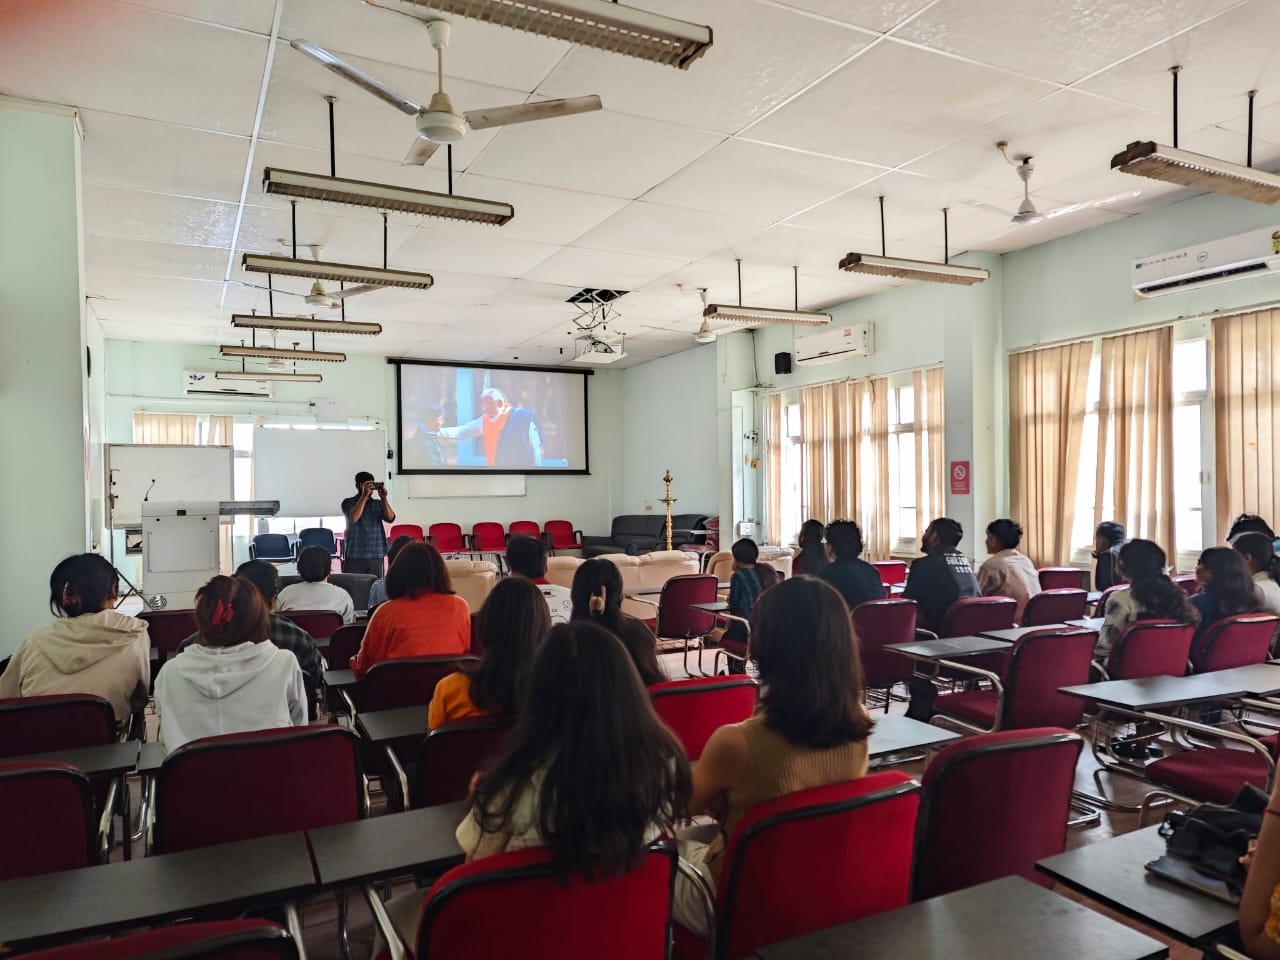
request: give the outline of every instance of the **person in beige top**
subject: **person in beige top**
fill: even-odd
[[[1023,531],[1019,523],[1003,517],[990,523],[986,529],[986,548],[990,555],[977,572],[977,580],[982,596],[1005,596],[1013,598],[1017,604],[1014,621],[1021,624],[1024,607],[1029,599],[1041,592],[1038,573],[1032,561],[1016,549],[1021,542]]]
[[[68,556],[55,567],[50,579],[50,606],[57,619],[23,638],[0,679],[0,698],[29,697],[58,694],[87,694],[99,696],[111,703],[118,723],[125,726],[131,714],[146,704],[150,680],[150,646],[146,622],[114,611],[118,578],[112,564],[96,553]]]
[[[689,808],[690,815],[711,815],[719,824],[711,843],[681,838],[681,855],[700,872],[713,891],[721,879],[726,841],[751,807],[789,793],[863,777],[868,769],[868,739],[873,723],[864,707],[861,664],[849,611],[839,593],[822,579],[803,577],[784,581],[761,595],[754,612],[748,655],[756,662],[762,688],[755,714],[743,722],[722,727],[710,736],[693,774],[693,793]],[[689,930],[705,937],[711,924],[693,881],[678,876],[673,914]]]

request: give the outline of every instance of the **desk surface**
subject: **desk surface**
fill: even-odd
[[[308,831],[320,885],[329,889],[409,873],[417,869],[443,870],[462,862],[463,854],[455,838],[455,832],[468,808],[461,802],[372,818]]]
[[[1158,826],[1152,826],[1039,861],[1037,868],[1060,882],[1128,915],[1159,928],[1188,943],[1206,941],[1234,926],[1237,918],[1237,908],[1154,876],[1145,870],[1145,864],[1165,853],[1165,841],[1158,834]]]
[[[935,660],[1008,650],[1013,645],[1008,642],[980,636],[964,636],[899,644],[886,645],[884,649],[894,651],[918,659]]]
[[[899,715],[877,715],[868,743],[870,758],[875,758],[894,753],[926,748],[958,739],[960,735],[948,729]]]
[[[1182,705],[1241,696],[1248,692],[1244,687],[1257,684],[1246,683],[1243,677],[1232,675],[1234,670],[1180,677],[1165,676],[1128,680],[1114,680],[1059,688],[1060,693],[1096,701],[1105,705],[1137,711],[1155,710],[1178,705]]]
[[[1010,642],[1015,642],[1025,635],[1039,631],[1061,629],[1068,627],[1067,622],[1030,627],[1017,627],[1013,628],[983,631],[979,636]]]
[[[164,745],[158,742],[150,742],[143,745],[137,763],[138,772],[145,775],[152,775],[159,770],[167,756],[168,752]]]
[[[1095,617],[1091,618],[1083,618],[1064,621],[1069,626],[1073,626],[1100,632],[1104,622],[1104,618],[1100,617]]]
[[[717,602],[701,603],[695,603],[689,604],[690,608],[696,609],[711,613],[726,613],[729,609],[729,603],[722,601]]]
[[[86,747],[7,758],[9,762],[55,762],[70,765],[88,776],[117,775],[132,771],[136,765],[141,745],[139,741],[126,741],[109,743]]]
[[[315,888],[315,881],[304,833],[297,832],[218,846],[0,882],[0,942],[50,937],[69,937],[177,918],[208,910],[255,904],[279,904]]]
[[[630,597],[653,596],[661,595],[663,591],[664,587],[661,586],[657,587],[652,587],[628,590],[624,591],[624,595]],[[717,582],[717,591],[724,591],[730,588],[730,582]]]
[[[759,949],[756,955],[761,960],[866,960],[909,957],[918,960],[967,960],[1012,960],[1033,957],[1043,960],[1152,960],[1169,955],[1165,945],[1019,877],[1008,877]]]
[[[1212,677],[1219,682],[1236,685],[1242,688],[1242,692],[1254,696],[1269,696],[1280,692],[1280,663],[1262,663],[1249,665],[1192,676]]]
[[[1093,590],[1095,591],[1089,591],[1086,595],[1086,603],[1095,604],[1102,598],[1102,591]]]
[[[427,709],[424,705],[357,713],[356,724],[362,737],[366,740],[376,743],[386,742],[410,736],[424,737],[427,733]]]
[[[323,674],[323,682],[326,687],[334,688],[338,688],[355,685],[359,682],[356,678],[353,671],[349,669],[343,670],[326,670]]]

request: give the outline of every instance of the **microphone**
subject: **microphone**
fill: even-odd
[[[150,485],[145,493],[143,502],[148,502],[149,498],[149,494],[154,487],[157,481],[153,478]]]

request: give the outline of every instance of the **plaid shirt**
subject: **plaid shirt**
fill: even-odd
[[[316,690],[320,685],[324,669],[323,661],[312,637],[307,632],[290,620],[273,612],[270,616],[269,639],[278,648],[292,652],[297,660],[309,686]],[[178,652],[199,641],[199,634],[194,634],[184,640]]]
[[[386,556],[388,546],[386,534],[383,524],[383,505],[380,499],[370,497],[366,502],[360,518],[355,522],[347,521],[343,557],[351,559],[379,559]],[[359,501],[359,496],[352,496],[342,501],[341,508],[345,516]]]

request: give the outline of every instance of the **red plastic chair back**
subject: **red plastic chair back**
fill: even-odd
[[[160,664],[177,653],[182,641],[199,632],[193,609],[156,611],[144,610],[136,616],[147,624],[150,644],[158,652],[158,659]]]
[[[1059,693],[1060,687],[1087,683],[1097,636],[1095,632],[1082,629],[1058,628],[1023,635],[1014,645],[1006,671],[1004,709],[1001,727],[1006,730],[1045,727],[1072,729],[1080,722],[1085,706],[1085,700]]]
[[[719,727],[740,722],[749,718],[754,709],[758,690],[754,682],[744,677],[712,677],[675,680],[657,684],[648,689],[655,711],[666,726],[678,737],[691,761],[698,759],[708,739]]]
[[[520,957],[524,960],[652,960],[669,956],[671,896],[677,860],[673,847],[651,849],[634,871],[588,883],[580,876],[570,876],[565,883],[554,875],[548,848],[533,848],[486,858],[451,869],[433,885],[424,903],[415,956],[432,960],[474,960],[478,958]]]
[[[339,627],[331,634],[328,647],[321,651],[331,669],[346,669],[352,656],[358,652],[367,628],[367,623],[355,623]]]
[[[550,536],[552,549],[576,549],[581,547],[581,543],[576,535],[574,525],[568,520],[550,520],[545,523],[543,527],[544,532]]]
[[[1201,585],[1193,573],[1187,574],[1179,574],[1171,576],[1170,579],[1188,596],[1192,596],[1200,591]]]
[[[34,960],[139,960],[143,958],[175,960],[296,960],[298,952],[296,943],[282,927],[268,921],[253,919],[180,924],[115,938],[53,948],[23,955]]]
[[[477,658],[469,656],[429,656],[387,660],[376,664],[368,670],[360,690],[362,711],[372,711],[419,705],[425,706],[430,703],[437,683],[444,677],[459,670],[463,665],[477,662]]]
[[[952,603],[945,614],[939,633],[940,638],[976,635],[989,630],[1013,628],[1017,605],[1013,598],[997,596],[958,599]]]
[[[892,687],[895,683],[907,681],[912,675],[914,667],[911,659],[883,649],[886,645],[912,642],[915,638],[917,607],[915,601],[899,599],[870,600],[857,606],[851,614],[864,672],[866,686],[872,689]]]
[[[428,535],[430,540],[440,553],[445,554],[466,552],[467,550],[461,527],[455,523],[432,523],[428,529]]]
[[[1157,676],[1182,676],[1186,674],[1191,642],[1195,631],[1193,625],[1171,620],[1137,620],[1128,624],[1115,639],[1107,663],[1107,674],[1110,679],[1134,679]]]
[[[38,753],[74,749],[110,743],[117,738],[117,728],[113,707],[105,699],[87,694],[67,694],[5,699],[0,700],[0,758],[15,757]]]
[[[1209,625],[1191,652],[1192,671],[1200,673],[1266,662],[1280,626],[1280,617],[1267,614],[1242,614],[1222,618]]]
[[[471,543],[472,549],[478,552],[505,552],[506,546],[506,535],[502,524],[495,522],[478,522],[472,528]]]
[[[337,726],[312,725],[232,734],[193,740],[168,755],[157,777],[153,842],[156,852],[175,852],[275,834],[306,830],[353,821],[365,815],[365,796],[359,739],[350,731]],[[245,784],[252,784],[253,797],[246,797]]]
[[[913,896],[918,901],[1015,874],[1049,888],[1054,880],[1034,870],[1035,861],[1064,851],[1069,805],[1076,764],[1082,748],[1082,738],[1066,730],[1044,727],[976,735],[947,746],[936,755],[922,777],[925,797],[917,830]]]
[[[900,907],[908,902],[915,827],[921,786],[900,771],[886,771],[850,781],[793,793],[752,807],[735,828],[726,846],[724,872],[717,883],[717,958],[726,960],[750,957],[759,947]]]
[[[508,531],[513,536],[529,536],[537,539],[541,538],[541,530],[537,522],[525,520],[513,521],[509,526]]]
[[[907,575],[907,564],[900,560],[884,560],[880,561],[871,561],[871,565],[877,570],[883,583],[887,586],[905,583]]]
[[[1106,604],[1112,594],[1118,591],[1129,589],[1129,584],[1125,583],[1120,583],[1111,586],[1102,591],[1099,599],[1095,605],[1094,612],[1095,616],[1100,617],[1104,615]]]
[[[280,615],[291,621],[314,638],[319,639],[332,636],[343,625],[342,616],[333,611],[325,610],[280,611]]]
[[[1087,571],[1073,567],[1044,567],[1037,570],[1040,585],[1042,590],[1069,589],[1084,589],[1086,584]]]
[[[1028,600],[1024,607],[1021,626],[1025,627],[1061,624],[1067,621],[1084,618],[1087,599],[1087,593],[1084,589],[1076,588],[1046,588]]]
[[[425,540],[423,528],[417,524],[398,523],[390,526],[387,536],[389,544],[402,536],[408,536],[417,541]]]
[[[90,866],[98,863],[94,791],[87,777],[69,765],[58,763],[0,762],[0,818],[5,830],[4,852],[0,857],[0,881]]]
[[[418,752],[418,780],[411,786],[413,807],[427,807],[461,801],[467,797],[473,775],[478,771],[487,769],[504,747],[514,726],[513,718],[506,717],[478,717],[448,722],[433,730],[424,739]]]
[[[690,605],[694,603],[713,603],[717,601],[717,581],[715,576],[710,574],[691,574],[672,577],[663,586],[659,601],[656,635],[662,639],[692,638],[709,635],[715,624],[715,615],[701,610],[693,609]]]

